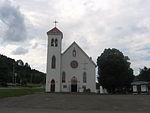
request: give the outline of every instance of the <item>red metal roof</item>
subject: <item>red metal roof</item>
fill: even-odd
[[[50,33],[54,34],[52,33],[58,33],[62,34],[62,33],[58,28],[54,27],[54,28],[48,31],[47,34],[52,34]]]

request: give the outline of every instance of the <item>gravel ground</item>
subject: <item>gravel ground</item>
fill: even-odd
[[[17,97],[12,97],[0,99],[0,113],[150,113],[150,96],[148,95],[104,95],[88,94],[66,93],[39,93],[40,94],[35,94]]]

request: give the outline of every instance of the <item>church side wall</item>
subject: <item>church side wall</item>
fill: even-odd
[[[90,65],[87,65],[88,70],[87,75],[88,76],[87,79],[87,88],[90,88],[91,90],[91,92],[96,92],[96,72],[95,67],[90,61]]]

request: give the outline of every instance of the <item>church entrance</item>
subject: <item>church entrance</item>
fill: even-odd
[[[53,80],[55,79],[51,80],[51,92],[55,92],[55,80]]]
[[[71,82],[71,92],[77,92],[77,79],[74,75],[74,77],[72,77]]]

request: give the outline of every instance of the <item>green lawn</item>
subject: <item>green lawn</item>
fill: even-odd
[[[43,85],[41,84],[27,84],[27,87],[41,87]]]
[[[44,84],[28,84],[24,86],[0,86],[0,88],[40,88],[41,87],[42,89],[43,85]]]
[[[28,88],[24,89],[0,89],[0,98],[8,97],[17,96],[25,95],[32,94],[38,92],[44,92],[44,88]]]

